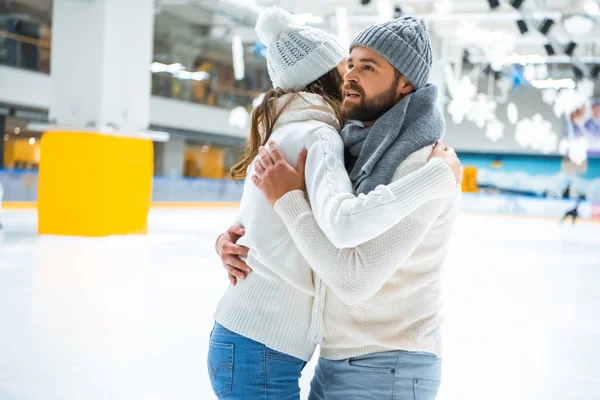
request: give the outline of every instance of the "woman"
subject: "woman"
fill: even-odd
[[[232,399],[299,399],[298,379],[304,366],[323,337],[322,318],[325,287],[301,255],[283,223],[267,200],[250,179],[246,179],[237,222],[245,227],[245,233],[238,243],[250,249],[245,261],[255,272],[227,289],[215,312],[216,323],[210,338],[208,367],[213,390],[217,396]],[[254,165],[260,146],[271,140],[276,142],[288,160],[296,160],[303,149],[319,142],[321,151],[312,152],[307,162],[313,163],[314,176],[306,176],[306,180],[321,188],[325,185],[335,186],[339,181],[350,181],[342,160],[332,163],[324,156],[331,148],[343,146],[339,133],[342,123],[340,110],[342,81],[340,72],[346,52],[331,36],[319,30],[294,25],[289,14],[277,8],[267,10],[259,16],[256,29],[260,39],[268,46],[267,65],[274,88],[266,94],[262,104],[254,110],[248,147],[242,161],[232,169],[232,178],[238,179],[255,174]],[[346,242],[360,244],[384,233],[405,216],[397,210],[409,200],[403,189],[407,181],[400,180],[358,198],[344,193],[334,195],[330,205],[336,212],[324,213],[332,216],[323,228],[324,232],[332,232],[357,216],[373,220],[368,230],[347,232]],[[420,192],[425,198],[440,196],[433,190],[416,188],[414,175],[410,193]],[[307,188],[309,198],[314,186],[309,184]]]

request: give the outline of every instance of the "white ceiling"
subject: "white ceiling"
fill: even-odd
[[[485,49],[502,43],[497,39],[490,43],[488,35],[482,34],[469,35],[467,45],[457,33],[458,28],[466,23],[474,24],[475,32],[492,32],[499,33],[516,43],[514,53],[546,55],[543,45],[550,39],[539,33],[530,23],[528,34],[521,35],[515,21],[523,17],[522,13],[509,5],[507,1],[501,0],[501,7],[491,11],[487,0],[373,0],[366,6],[362,5],[360,0],[157,0],[163,9],[170,13],[176,14],[187,20],[205,24],[212,18],[212,25],[217,25],[214,32],[219,32],[219,25],[226,26],[235,20],[235,25],[247,24],[249,29],[234,31],[248,41],[256,40],[252,30],[252,26],[260,9],[266,6],[278,5],[293,13],[309,13],[322,18],[325,22],[313,25],[336,34],[336,9],[343,7],[347,9],[349,38],[353,37],[363,28],[381,20],[382,16],[381,9],[388,11],[388,17],[392,17],[394,7],[399,4],[404,14],[421,16],[427,20],[434,40],[446,47],[448,56],[453,58],[462,56],[462,51],[465,47],[470,48],[472,54],[477,54],[478,48]],[[572,40],[578,43],[575,53],[576,57],[595,55],[600,57],[600,29],[597,18],[593,31],[583,36],[575,37],[566,33],[561,23],[562,19],[576,13],[584,12],[584,2],[597,0],[524,0],[521,10],[539,22],[545,17],[550,17],[556,21],[550,33],[553,41],[562,45]],[[592,54],[592,49],[596,43],[598,54]],[[558,47],[557,54],[562,51]]]

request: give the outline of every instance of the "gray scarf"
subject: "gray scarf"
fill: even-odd
[[[397,168],[410,154],[428,145],[432,145],[443,137],[445,128],[444,119],[436,103],[437,99],[437,88],[429,83],[427,86],[412,93],[403,98],[370,127],[365,127],[363,123],[358,121],[349,121],[343,129],[341,134],[346,150],[346,166],[356,193],[368,193],[380,185],[386,185],[390,183]]]

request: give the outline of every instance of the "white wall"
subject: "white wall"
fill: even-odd
[[[165,98],[152,96],[150,108],[151,123],[158,126],[209,133],[213,134],[238,137],[243,138],[247,137],[249,128],[243,129],[236,128],[229,125],[229,110],[225,109]]]
[[[46,74],[8,67],[4,66],[0,66],[0,102],[10,104],[43,109],[48,109],[51,99],[51,82],[50,77]]]
[[[451,146],[460,151],[492,153],[539,154],[533,150],[520,147],[514,138],[516,126],[509,123],[506,110],[508,103],[514,102],[519,112],[519,120],[533,117],[534,114],[539,113],[545,119],[552,123],[554,131],[561,137],[563,126],[563,121],[555,117],[551,106],[542,102],[541,91],[530,87],[520,87],[517,92],[510,94],[506,104],[498,104],[496,111],[496,117],[505,125],[504,137],[497,142],[493,142],[485,136],[485,129],[480,129],[473,123],[465,120],[462,124],[454,124],[451,115],[444,109],[446,124],[446,135],[444,141],[447,145]],[[553,155],[558,155],[557,151]]]

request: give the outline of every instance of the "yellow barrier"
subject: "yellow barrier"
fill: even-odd
[[[476,193],[480,190],[478,189],[477,172],[477,168],[468,166],[464,168],[463,173],[462,191],[469,193]]]
[[[76,132],[48,132],[43,135],[41,142],[41,155],[38,186],[38,233],[44,234],[83,236],[102,236],[118,234],[145,234],[147,230],[147,216],[150,207],[153,169],[153,148],[152,141],[147,139],[113,136],[94,133]]]

